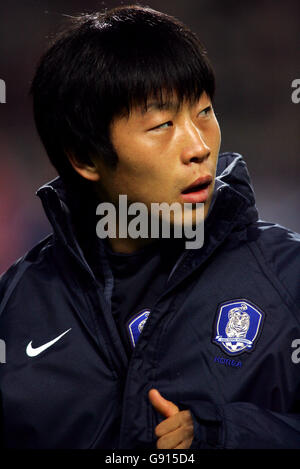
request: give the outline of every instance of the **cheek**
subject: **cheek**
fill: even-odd
[[[143,158],[143,155],[139,155],[137,158],[133,157],[129,157],[120,161],[120,162],[116,176],[119,180],[122,180],[130,185],[134,184],[136,182],[141,181],[145,181],[146,183],[149,178],[153,179],[155,177],[159,174],[159,169],[153,160],[152,161],[149,154],[147,158]]]
[[[216,146],[219,150],[220,147],[221,141],[221,132],[220,127],[217,120],[215,119],[214,138],[215,138]]]
[[[111,181],[111,186],[115,192],[126,194],[131,198],[138,200],[147,198],[149,191],[154,191],[157,186],[161,172],[158,169],[148,154],[146,159],[143,154],[133,154],[129,155],[125,155],[120,155],[118,167]]]
[[[209,160],[211,165],[211,170],[215,172],[217,164],[220,149],[221,141],[221,136],[219,128],[217,124],[214,129],[210,132],[208,139],[208,145],[211,150],[210,160],[209,158],[208,162]]]
[[[157,148],[153,148],[153,146],[145,143],[141,144],[137,143],[134,145],[127,145],[122,152],[117,153],[119,157],[118,172],[120,176],[133,179],[138,178],[148,179],[151,177],[153,183],[153,178],[160,178],[162,173],[163,160],[161,156],[163,152]]]

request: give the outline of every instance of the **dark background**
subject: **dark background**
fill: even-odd
[[[235,151],[245,155],[255,189],[261,218],[278,223],[300,233],[299,194],[300,146],[299,142],[300,104],[294,104],[291,99],[293,79],[300,78],[300,4],[299,0],[265,0],[255,1],[219,0],[150,0],[144,4],[176,16],[197,33],[207,49],[217,75],[216,111],[222,131],[222,151]],[[57,175],[51,165],[35,131],[28,89],[39,57],[47,47],[49,39],[65,25],[68,16],[136,2],[77,0],[62,1],[54,0],[0,0],[0,79],[5,80],[7,89],[6,102],[0,106],[0,273],[31,247],[36,241],[50,233],[50,226],[44,214],[40,201],[35,195],[35,191],[43,184]]]

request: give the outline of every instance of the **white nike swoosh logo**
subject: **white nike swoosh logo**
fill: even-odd
[[[26,354],[30,357],[34,357],[38,355],[50,347],[66,334],[68,332],[72,329],[70,328],[54,339],[39,347],[35,348],[32,347],[32,341],[28,344],[26,350]]]

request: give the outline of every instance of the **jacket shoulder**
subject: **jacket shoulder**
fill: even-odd
[[[300,272],[300,234],[293,231],[280,225],[259,220],[249,229],[253,232],[251,237],[255,242],[259,255],[272,271],[281,284],[289,294],[296,306],[300,307],[300,290],[299,286]]]
[[[27,270],[35,265],[40,264],[45,258],[45,254],[48,249],[52,246],[53,240],[53,234],[49,235],[38,243],[30,250],[26,253],[13,264],[0,276],[0,315],[1,315],[6,305],[17,286]]]

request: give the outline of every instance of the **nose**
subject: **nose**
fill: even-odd
[[[205,142],[205,137],[194,123],[190,122],[185,125],[184,132],[184,142],[181,154],[182,161],[184,164],[197,163],[201,163],[210,156],[211,150],[206,141]]]

